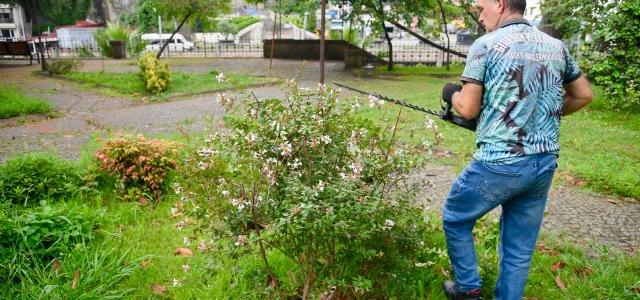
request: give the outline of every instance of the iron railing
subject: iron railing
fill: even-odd
[[[173,43],[168,45],[163,52],[163,57],[264,57],[264,43],[269,40],[257,39],[253,40],[245,39],[240,39],[233,41],[203,40],[195,41],[193,46],[189,45]],[[449,63],[458,62],[465,62],[465,58],[450,54],[434,47],[415,40],[403,41],[393,41],[393,61],[398,64],[413,65],[421,64],[441,66],[447,64],[447,54],[449,57]],[[100,58],[108,56],[93,38],[78,39],[56,39],[50,38],[44,41],[45,55],[50,58],[65,57],[77,57],[82,58],[95,57]],[[142,53],[149,51],[159,51],[161,44],[148,44],[138,40],[127,43],[126,48],[127,57],[135,57]],[[363,47],[368,52],[384,59],[388,59],[389,47],[386,42],[375,42]],[[470,45],[464,44],[458,44],[452,41],[449,49],[462,53],[467,53]],[[447,48],[446,43],[440,43],[443,47]]]

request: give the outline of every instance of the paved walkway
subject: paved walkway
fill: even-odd
[[[225,112],[216,104],[214,95],[203,96],[196,99],[143,105],[137,102],[102,95],[61,80],[13,75],[17,73],[27,73],[38,70],[39,66],[0,65],[0,83],[4,85],[8,83],[17,84],[30,94],[43,97],[52,102],[57,110],[63,113],[63,117],[21,125],[0,127],[0,162],[12,153],[30,150],[56,150],[63,158],[78,159],[83,146],[96,131],[95,127],[86,123],[86,119],[131,133],[144,133],[158,135],[168,135],[176,130],[178,123],[187,130],[204,130],[203,119],[208,116],[219,117]],[[580,190],[554,187],[550,193],[543,230],[579,244],[606,246],[627,252],[640,250],[640,202],[635,200],[611,199],[604,196],[591,195]],[[293,78],[301,66],[301,61],[274,60],[273,68],[269,68],[269,59],[212,59],[203,63],[173,67],[171,69],[189,72],[208,72],[215,70],[220,72],[286,78]],[[427,177],[436,182],[436,188],[426,191],[424,198],[433,200],[428,204],[435,210],[439,210],[455,176],[450,166],[431,165],[417,175]],[[359,80],[344,70],[341,62],[328,62],[325,67],[325,83],[334,80]],[[317,61],[308,63],[300,78],[300,86],[316,88],[319,78],[319,65]],[[136,71],[138,67],[107,60],[104,67],[108,71]],[[278,86],[253,90],[259,98],[277,97],[283,95]],[[103,66],[101,60],[90,60],[85,62],[84,70],[101,70]],[[9,122],[0,119],[0,124]]]

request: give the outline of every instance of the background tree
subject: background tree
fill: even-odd
[[[640,14],[640,3],[636,0],[620,0],[616,1],[600,0],[593,1],[579,0],[546,0],[542,6],[543,18],[548,22],[543,30],[555,30],[556,35],[568,44],[586,76],[595,84],[602,87],[607,100],[614,109],[628,108],[630,113],[640,102],[640,85],[638,81],[640,77]]]
[[[201,20],[204,26],[208,26],[212,19],[213,18],[222,13],[230,12],[230,0],[155,0],[157,7],[157,13],[166,19],[182,20],[177,28],[173,32],[170,38],[165,41],[157,55],[157,58],[160,58],[162,53],[173,37],[182,27],[186,23],[192,24],[197,19]]]
[[[30,14],[34,23],[36,28],[40,29],[38,18],[41,15],[45,12],[52,14],[59,12],[64,7],[70,5],[76,6],[77,0],[7,0],[0,0],[0,3],[12,5],[20,5],[24,10]],[[46,60],[43,54],[44,50],[40,31],[38,32],[39,48],[39,53],[42,69],[44,71],[48,70]]]

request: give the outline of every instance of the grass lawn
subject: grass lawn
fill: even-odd
[[[99,72],[73,72],[66,75],[66,76],[84,81],[93,87],[97,85],[106,86],[111,89],[116,91],[124,96],[139,95],[139,96],[150,95],[145,89],[142,81],[135,72],[122,72],[122,73],[98,71]],[[194,74],[181,72],[172,72],[171,76],[172,80],[168,90],[158,95],[154,95],[155,99],[160,100],[179,94],[185,94],[216,90],[221,89],[234,87],[234,85],[225,82],[221,83],[216,78],[217,73]],[[273,82],[277,82],[277,78],[261,77],[253,77],[245,75],[235,75],[225,74],[225,77],[235,80],[236,84],[240,86],[245,86],[251,84],[256,84]]]
[[[587,187],[595,191],[627,197],[640,198],[640,125],[639,111],[631,114],[608,109],[599,88],[595,88],[596,98],[587,108],[562,119],[560,142],[562,148],[558,162],[559,166],[555,182],[560,185],[575,185]],[[458,80],[463,68],[453,68],[448,72],[444,68],[424,67],[397,67],[389,73],[385,67],[376,69],[379,77],[373,80],[344,83],[366,91],[383,95],[433,110],[440,110],[440,94],[445,83]],[[445,158],[440,161],[453,164],[458,172],[470,161],[475,150],[475,133],[443,121],[436,122],[445,138],[443,145],[439,146],[441,152],[448,151],[452,154],[450,158]],[[426,116],[437,119],[437,117],[403,107],[398,128],[399,140],[420,144],[424,134],[414,130],[422,127]],[[358,113],[373,119],[381,119],[389,124],[395,123],[400,107],[386,104],[387,112],[361,107]]]
[[[19,92],[21,90],[14,84],[10,84],[0,89],[0,119],[2,119],[20,116],[24,116],[34,114],[46,114],[52,112],[53,108],[52,104],[42,98],[29,96],[29,95]]]

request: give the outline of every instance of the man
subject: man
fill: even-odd
[[[477,148],[472,161],[455,180],[443,208],[443,224],[449,255],[456,281],[446,281],[443,285],[444,294],[450,299],[482,299],[482,282],[477,269],[477,262],[472,231],[477,220],[500,204],[502,211],[500,222],[499,273],[495,288],[495,299],[522,299],[532,257],[543,216],[548,193],[557,164],[559,127],[561,116],[573,113],[592,101],[593,94],[589,83],[582,74],[563,43],[531,27],[523,16],[527,0],[480,0],[478,6],[480,13],[479,21],[485,26],[487,33],[473,44],[468,54],[466,67],[461,78],[465,85],[446,84],[442,96],[444,100],[451,103],[459,115],[467,119],[477,118],[476,144]]]

